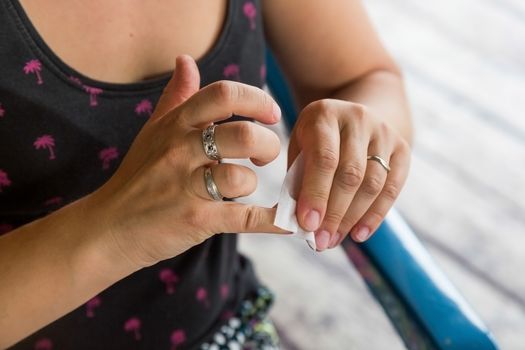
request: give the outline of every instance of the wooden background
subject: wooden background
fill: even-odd
[[[410,0],[365,0],[365,4],[385,44],[402,67],[405,74],[416,130],[411,174],[396,206],[412,226],[437,262],[491,329],[503,349],[525,349],[525,20],[525,2],[521,0],[450,0],[432,1]],[[273,316],[283,333],[283,349],[404,349],[402,344],[379,307],[369,295],[359,277],[338,248],[318,254],[313,252],[301,240],[265,235],[245,235],[241,240],[241,249],[255,261],[260,278],[278,294]],[[286,149],[284,144],[282,156],[268,169],[260,169],[259,190],[247,200],[272,206],[276,201],[284,174]]]

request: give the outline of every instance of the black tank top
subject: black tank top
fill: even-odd
[[[34,220],[94,191],[110,178],[119,165],[135,137],[150,115],[171,75],[129,84],[101,82],[82,75],[64,62],[47,46],[29,20],[18,0],[1,0],[0,5],[0,233],[4,233]],[[141,270],[114,284],[83,305],[14,345],[11,349],[51,350],[64,349],[195,349],[220,327],[239,307],[242,299],[255,291],[260,284],[249,260],[237,252],[237,235],[219,234],[176,257]],[[259,1],[229,0],[226,18],[219,38],[210,51],[198,62],[203,86],[215,81],[229,79],[261,87],[265,78],[264,40]]]

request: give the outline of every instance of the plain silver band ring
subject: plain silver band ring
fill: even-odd
[[[380,157],[376,155],[372,155],[367,157],[367,160],[372,160],[376,161],[388,172],[391,170],[388,164],[385,160]]]
[[[216,201],[222,201],[223,197],[213,179],[211,169],[210,167],[206,167],[204,171],[204,178],[206,186],[207,191],[212,198]]]
[[[212,124],[202,131],[202,141],[205,153],[208,158],[212,160],[220,160],[222,159],[218,151],[217,146],[215,140],[215,129],[216,125]]]

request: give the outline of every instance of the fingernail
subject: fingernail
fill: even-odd
[[[322,230],[316,234],[316,242],[317,248],[320,252],[321,251],[325,250],[328,246],[330,239],[330,235],[328,231],[324,230]]]
[[[280,120],[281,116],[281,110],[278,104],[276,103],[274,103],[273,106],[273,116],[275,120]]]
[[[329,245],[330,248],[334,248],[340,239],[341,238],[341,234],[338,232],[337,232],[332,236],[332,240],[331,238]]]
[[[320,214],[318,211],[314,210],[310,210],[305,217],[305,228],[310,231],[314,231],[317,230],[320,224]]]
[[[370,229],[366,226],[362,226],[356,231],[355,236],[359,242],[363,242],[367,240],[369,238],[370,234]]]

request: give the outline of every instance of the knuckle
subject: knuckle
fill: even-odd
[[[338,162],[338,157],[334,150],[326,147],[316,149],[314,156],[315,161],[318,167],[322,172],[327,173],[333,172],[337,168]]]
[[[250,149],[254,147],[255,145],[255,132],[256,134],[255,126],[253,123],[249,122],[242,122],[238,124],[237,133],[237,139],[240,144]]]
[[[360,123],[364,123],[366,121],[366,117],[368,113],[367,108],[367,107],[361,104],[356,103],[352,103],[349,107],[349,114],[354,122]]]
[[[216,100],[221,104],[231,105],[237,98],[239,94],[239,90],[235,83],[230,81],[222,80],[213,84],[213,90]]]
[[[321,99],[309,103],[304,109],[305,111],[314,115],[316,115],[327,112],[331,109],[332,105],[332,103],[330,103],[330,99]]]
[[[347,191],[351,191],[355,188],[360,185],[363,179],[363,170],[359,165],[355,164],[346,164],[339,169],[338,176],[339,184],[343,190]]]
[[[309,203],[326,203],[327,202],[329,197],[329,193],[327,192],[321,191],[320,188],[316,187],[315,188],[311,188],[306,191],[305,196]]]
[[[365,194],[367,194],[371,196],[375,196],[380,193],[382,188],[383,188],[383,183],[378,176],[368,176],[363,180],[362,187],[361,186],[362,190]]]
[[[382,193],[383,191],[383,194],[388,200],[393,201],[399,196],[400,192],[400,187],[396,184],[392,182],[387,182],[383,188]]]
[[[303,108],[304,112],[316,112],[319,104],[319,101],[314,101],[309,103]]]
[[[392,130],[391,128],[386,122],[382,121],[381,121],[378,126],[378,131],[381,136],[382,137],[384,138],[389,136],[390,134],[391,136]]]
[[[332,104],[331,105],[330,99],[322,99],[315,101],[313,104],[313,106],[317,112],[324,112],[329,110]]]
[[[304,133],[313,134],[312,137],[323,138],[329,136],[333,132],[329,122],[330,118],[336,114],[329,111],[334,108],[325,100],[318,100],[308,104],[303,110],[300,115],[295,130],[298,136],[304,136]]]
[[[366,215],[366,222],[371,223],[371,225],[369,226],[376,227],[383,221],[384,217],[387,214],[383,213],[382,213],[376,210],[370,210]]]
[[[352,103],[350,107],[351,109],[352,115],[356,118],[364,118],[367,114],[367,108],[365,105],[357,103]]]
[[[252,206],[248,206],[245,211],[244,213],[243,220],[243,226],[246,231],[251,231],[257,229],[258,226],[261,221],[261,215],[258,210],[254,207]]]
[[[403,138],[401,138],[399,144],[399,150],[403,155],[407,155],[411,153],[411,147],[409,143]]]
[[[326,223],[335,225],[337,228],[341,222],[343,218],[344,213],[342,213],[334,211],[328,211],[325,215],[324,220]]]
[[[333,137],[334,131],[327,118],[319,117],[319,115],[313,115],[312,113],[311,117],[302,120],[302,123],[299,124],[301,128],[300,133],[301,137],[310,140],[314,140],[318,143],[321,143],[321,146],[315,148],[318,154],[323,151],[323,147],[328,149],[329,140]],[[332,151],[335,154],[336,153]]]
[[[190,227],[195,228],[201,227],[203,223],[205,218],[203,218],[202,211],[198,208],[194,206],[188,206],[187,210],[185,211],[184,220]]]

